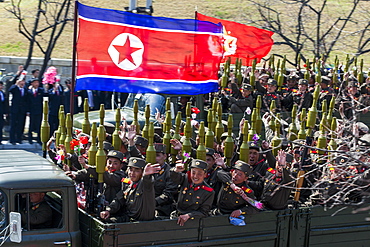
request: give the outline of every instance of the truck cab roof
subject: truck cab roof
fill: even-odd
[[[0,187],[8,189],[27,188],[31,189],[34,188],[45,188],[58,187],[73,186],[73,181],[65,175],[65,174],[59,167],[47,160],[33,153],[22,150],[0,150]]]

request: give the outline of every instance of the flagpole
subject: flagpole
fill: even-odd
[[[75,0],[74,17],[73,39],[72,67],[72,80],[70,96],[70,113],[73,120],[74,108],[74,101],[76,74],[76,53],[77,35],[77,31],[78,7],[78,2],[79,1]]]

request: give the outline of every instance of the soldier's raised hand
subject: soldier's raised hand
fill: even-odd
[[[161,169],[161,168],[160,164],[153,164],[149,163],[145,166],[144,171],[144,175],[152,175],[150,174],[158,173]]]
[[[133,140],[136,136],[136,125],[130,125],[129,127],[128,125],[127,132],[127,137],[129,140]]]
[[[185,170],[184,165],[181,161],[178,161],[178,163],[176,163],[175,169],[176,170],[174,171],[179,173],[184,171]]]
[[[182,149],[182,145],[180,141],[176,139],[172,139],[171,138],[170,143],[174,149],[174,150],[178,150],[178,151]]]
[[[278,154],[276,158],[277,162],[277,165],[280,167],[285,168],[286,166],[286,155],[285,151],[281,150],[278,150]]]

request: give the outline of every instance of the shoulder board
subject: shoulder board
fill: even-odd
[[[121,182],[128,184],[131,184],[131,180],[128,178],[122,178]]]
[[[202,184],[201,188],[207,191],[212,192],[213,190],[213,188],[203,185]]]
[[[241,187],[243,190],[244,191],[249,194],[250,193],[254,192],[253,191],[253,190],[244,186]]]
[[[299,91],[296,89],[292,89],[292,92],[297,93]]]
[[[269,172],[273,174],[277,173],[275,172],[277,171],[270,167],[266,170]]]

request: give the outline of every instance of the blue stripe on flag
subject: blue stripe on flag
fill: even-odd
[[[186,95],[195,95],[218,91],[218,84],[216,80],[212,81],[204,82],[193,82],[189,83],[189,81],[173,81],[153,80],[147,79],[143,80],[127,79],[123,79],[119,77],[115,78],[99,77],[95,77],[91,76],[89,77],[85,77],[77,78],[77,81],[75,91],[82,90],[114,91],[116,92],[139,93],[161,93],[165,94]]]
[[[90,19],[98,20],[108,22],[122,23],[130,25],[146,27],[151,28],[155,28],[186,31],[193,32],[195,31],[200,32],[218,33],[222,33],[222,25],[204,21],[200,21],[191,19],[177,19],[162,17],[156,17],[145,15],[134,14],[134,13],[116,10],[99,8],[84,5],[78,2],[78,8],[79,16]]]

